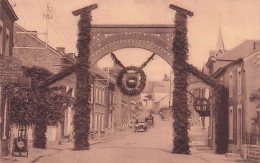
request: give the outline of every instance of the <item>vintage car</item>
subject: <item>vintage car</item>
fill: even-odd
[[[150,114],[149,116],[145,118],[146,121],[148,125],[148,127],[153,127],[154,125],[154,117]]]
[[[148,125],[145,118],[140,118],[136,119],[135,123],[134,127],[135,125],[135,132],[140,131],[147,131]]]

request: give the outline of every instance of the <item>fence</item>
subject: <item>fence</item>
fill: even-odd
[[[245,146],[245,154],[244,156],[246,160],[254,161],[256,162],[260,162],[260,146],[259,141],[260,143],[259,139],[260,135],[258,134],[248,134],[247,139],[247,144]]]
[[[260,146],[256,145],[246,145],[245,152],[245,157],[244,159],[257,162],[260,162]]]

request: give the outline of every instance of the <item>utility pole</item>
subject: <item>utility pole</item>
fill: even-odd
[[[50,7],[48,2],[47,1],[47,0],[46,1],[46,14],[44,15],[46,23],[46,42],[45,40],[46,44],[46,49],[48,45],[48,25],[49,19],[52,19],[51,7]]]

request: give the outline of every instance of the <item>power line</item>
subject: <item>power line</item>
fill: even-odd
[[[69,37],[73,37],[69,31],[69,29],[68,31],[66,27],[65,29],[65,27],[61,21],[61,20],[55,11],[54,9],[53,12],[57,19],[59,24],[62,26],[60,27],[63,27],[65,31],[69,36]],[[55,17],[54,16],[54,18],[55,18]]]
[[[55,18],[53,19],[52,19],[54,24],[58,27],[57,28],[61,29],[58,31],[62,33],[64,38],[66,37],[67,40],[71,41],[73,40],[71,40],[72,36],[69,36],[66,30],[64,29],[66,28],[62,28],[62,26],[57,22]]]
[[[42,6],[39,0],[37,0],[38,3],[42,12],[43,16],[46,14],[44,12]]]
[[[50,24],[51,26],[54,31],[60,38],[63,42],[69,44],[67,45],[71,45],[71,43],[67,40],[69,39],[65,39],[64,36],[65,35],[62,35],[59,31],[58,33],[59,29],[58,31],[57,29],[51,22]]]

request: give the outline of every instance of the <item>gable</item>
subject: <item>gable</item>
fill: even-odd
[[[14,49],[13,56],[20,60],[21,64],[24,66],[31,67],[36,65],[36,66],[40,67],[45,68],[55,74],[61,71],[62,67],[57,65],[61,65],[62,61],[62,55],[57,51],[48,45],[48,46],[41,40],[35,35],[28,31],[23,28],[17,24],[15,24],[14,27]]]

